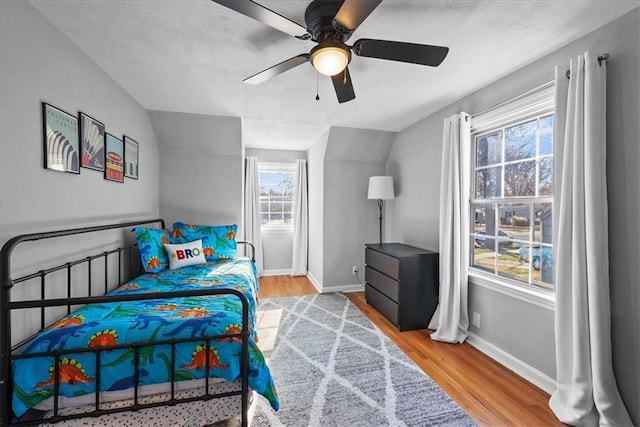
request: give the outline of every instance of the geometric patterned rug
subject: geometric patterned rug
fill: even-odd
[[[250,425],[257,426],[476,426],[475,422],[432,380],[340,292],[297,297],[265,299],[261,301],[257,316],[260,347],[268,361],[280,398],[280,409],[277,413],[271,409],[264,399],[256,396],[251,407]]]

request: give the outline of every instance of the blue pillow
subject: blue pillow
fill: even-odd
[[[171,240],[169,231],[164,229],[137,227],[133,229],[135,234],[143,267],[146,272],[159,272],[168,268],[169,264],[168,256],[163,244],[173,243]]]
[[[203,250],[207,261],[212,261],[222,259],[231,259],[235,257],[237,246],[235,238],[237,230],[237,225],[224,225],[220,226],[202,225],[186,224],[179,222],[173,224],[172,238],[176,240],[180,239],[184,242],[187,242],[202,239]]]

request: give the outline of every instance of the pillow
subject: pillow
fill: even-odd
[[[163,244],[171,242],[169,230],[153,228],[137,227],[133,229],[136,236],[137,241],[142,264],[145,272],[159,272],[167,268],[169,263]]]
[[[182,244],[163,244],[169,260],[169,269],[175,269],[192,265],[203,264],[207,262],[205,258],[201,239],[199,239],[194,241]]]
[[[237,243],[235,237],[237,230],[237,224],[219,226],[186,224],[179,222],[173,223],[173,230],[172,235],[174,239],[184,239],[184,241],[192,241],[198,239],[202,239],[203,249],[205,257],[208,261],[212,261],[222,259],[231,259],[235,257],[237,247]]]

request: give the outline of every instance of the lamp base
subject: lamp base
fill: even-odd
[[[382,212],[384,204],[384,200],[380,199],[377,199],[377,203],[379,208],[379,241],[381,245],[383,243],[382,234],[382,225],[383,217]]]

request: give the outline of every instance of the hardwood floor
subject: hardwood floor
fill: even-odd
[[[549,394],[525,380],[468,344],[454,345],[434,341],[429,338],[429,330],[423,330],[400,332],[385,318],[373,308],[367,304],[363,292],[345,294],[351,301],[459,404],[481,426],[562,426],[548,407]],[[318,293],[307,277],[271,276],[260,278],[259,298],[267,298],[306,295]]]

